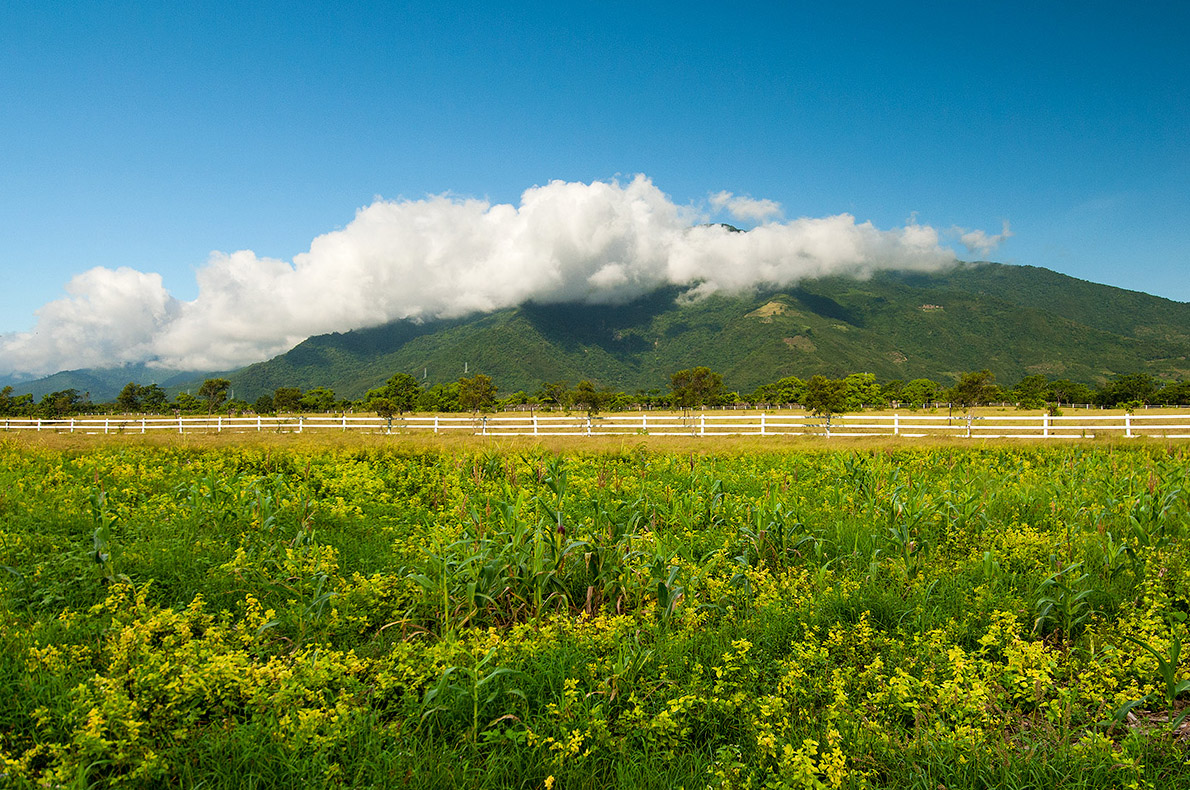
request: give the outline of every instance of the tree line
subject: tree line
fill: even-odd
[[[1064,379],[1052,380],[1041,374],[1026,376],[1010,388],[1000,385],[989,370],[965,372],[950,386],[926,378],[878,382],[874,374],[858,373],[835,379],[819,375],[803,379],[791,375],[762,385],[750,393],[727,390],[721,374],[701,366],[672,373],[669,387],[625,392],[585,379],[572,385],[567,381],[544,382],[532,393],[520,390],[502,396],[492,378],[482,373],[428,386],[409,374],[397,373],[359,399],[341,399],[329,388],[280,387],[250,403],[233,396],[228,378],[207,378],[194,394],[181,391],[171,400],[160,385],[129,382],[112,402],[93,403],[87,393],[72,389],[49,393],[36,401],[31,394],[15,395],[12,385],[0,389],[0,416],[56,418],[78,414],[127,413],[154,414],[273,414],[284,413],[373,412],[389,417],[407,412],[473,412],[512,409],[574,410],[592,413],[646,409],[689,409],[745,407],[774,409],[800,407],[821,415],[854,412],[869,408],[926,408],[941,403],[964,408],[992,403],[1010,403],[1027,409],[1046,408],[1055,411],[1063,405],[1078,404],[1131,408],[1147,405],[1190,405],[1190,381],[1163,382],[1146,373],[1117,375],[1098,388]]]

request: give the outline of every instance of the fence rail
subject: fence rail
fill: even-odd
[[[643,434],[669,436],[790,436],[859,437],[868,436],[1063,439],[1103,436],[1190,438],[1190,414],[1147,412],[1134,414],[1053,416],[1047,415],[1021,415],[954,417],[912,414],[874,415],[858,414],[826,420],[798,414],[777,413],[617,414],[595,416],[538,414],[474,416],[405,416],[392,418],[343,416],[161,417],[127,417],[36,419],[4,419],[3,430],[95,434],[146,434],[151,432],[212,433],[359,431],[384,434],[457,433],[492,436],[603,436]]]

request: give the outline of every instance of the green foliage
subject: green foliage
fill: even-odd
[[[334,410],[336,405],[335,393],[327,387],[315,387],[301,395],[299,402],[300,410],[308,412],[329,412]]]
[[[202,411],[204,407],[204,403],[186,391],[178,394],[175,400],[176,409],[185,414],[196,414]]]
[[[812,414],[829,418],[833,414],[844,413],[849,409],[847,383],[842,380],[832,380],[820,375],[815,375],[806,384],[801,404]]]
[[[705,405],[718,405],[723,395],[723,381],[721,375],[704,366],[700,366],[690,369],[680,370],[671,375],[670,381],[673,405],[683,409],[699,408]]]
[[[265,394],[256,399],[251,409],[257,414],[270,414],[276,411],[274,399],[272,395]]]
[[[610,388],[599,388],[591,380],[585,379],[578,383],[572,392],[568,393],[571,404],[592,414],[597,413],[605,409],[613,403],[619,394]]]
[[[88,397],[74,389],[70,389],[62,391],[45,394],[38,405],[40,416],[53,419],[71,415],[79,412],[88,402]]]
[[[458,392],[457,397],[459,405],[462,410],[475,412],[494,406],[497,390],[490,376],[481,373],[469,378],[462,378],[458,380]]]
[[[639,447],[558,455],[529,447],[449,452],[385,443],[287,449],[268,443],[197,448],[193,443],[100,445],[57,451],[11,438],[0,443],[0,678],[0,773],[15,787],[305,786],[804,787],[1006,787],[1111,788],[1149,781],[1180,788],[1190,777],[1176,733],[1185,706],[1190,572],[1187,448],[1175,445],[941,448],[901,447],[876,451],[668,452]]]
[[[302,394],[301,389],[296,387],[279,387],[274,390],[272,398],[274,409],[280,413],[291,413],[299,411],[302,408],[301,404]]]
[[[918,378],[907,383],[901,390],[901,400],[915,408],[921,408],[926,404],[937,400],[940,388],[936,382],[925,378]]]
[[[231,383],[228,379],[222,378],[206,379],[198,390],[198,398],[205,401],[207,413],[212,413],[222,405],[227,398]]]
[[[764,384],[757,388],[752,397],[753,403],[765,403],[780,407],[801,402],[805,392],[804,382],[799,378],[792,376],[782,378],[775,382]]]
[[[391,410],[389,414],[380,416],[391,416],[393,412],[400,414],[415,409],[422,394],[422,389],[419,382],[413,377],[404,373],[397,373],[388,379],[384,386],[367,392],[364,401],[373,404],[372,409],[379,411],[375,405],[377,401],[384,400],[391,404]]]
[[[1113,406],[1136,403],[1141,405],[1153,402],[1158,391],[1158,384],[1154,377],[1148,374],[1140,373],[1136,374],[1119,375],[1114,377],[1103,386],[1097,395],[1097,402],[1102,405]]]
[[[963,373],[958,383],[949,390],[948,397],[952,403],[965,408],[989,403],[999,399],[1002,395],[1002,391],[994,382],[995,376],[988,368],[983,370]]]

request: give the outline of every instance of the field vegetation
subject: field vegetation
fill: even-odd
[[[741,440],[710,452],[681,441],[533,443],[272,437],[256,440],[45,437],[0,439],[0,776],[11,787],[222,787],[1091,788],[1188,786],[1190,554],[1190,456],[1185,445],[1094,443],[1052,447],[864,444],[827,452],[812,443]]]

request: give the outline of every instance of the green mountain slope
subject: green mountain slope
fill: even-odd
[[[626,391],[666,386],[672,371],[703,364],[723,373],[729,387],[745,391],[782,376],[870,372],[882,379],[928,377],[945,383],[963,371],[989,367],[1001,382],[1012,383],[1033,372],[1097,384],[1119,373],[1147,372],[1168,379],[1190,377],[1190,305],[1083,281],[1041,268],[972,263],[940,274],[881,273],[868,280],[825,278],[745,296],[716,296],[690,303],[681,303],[679,289],[664,289],[624,306],[530,304],[470,318],[415,324],[400,321],[383,327],[310,338],[287,353],[230,375],[238,395],[250,399],[281,386],[328,386],[341,396],[358,397],[396,372],[407,372],[430,383],[452,381],[469,372],[491,374],[502,392],[536,389],[543,381],[590,379]]]

